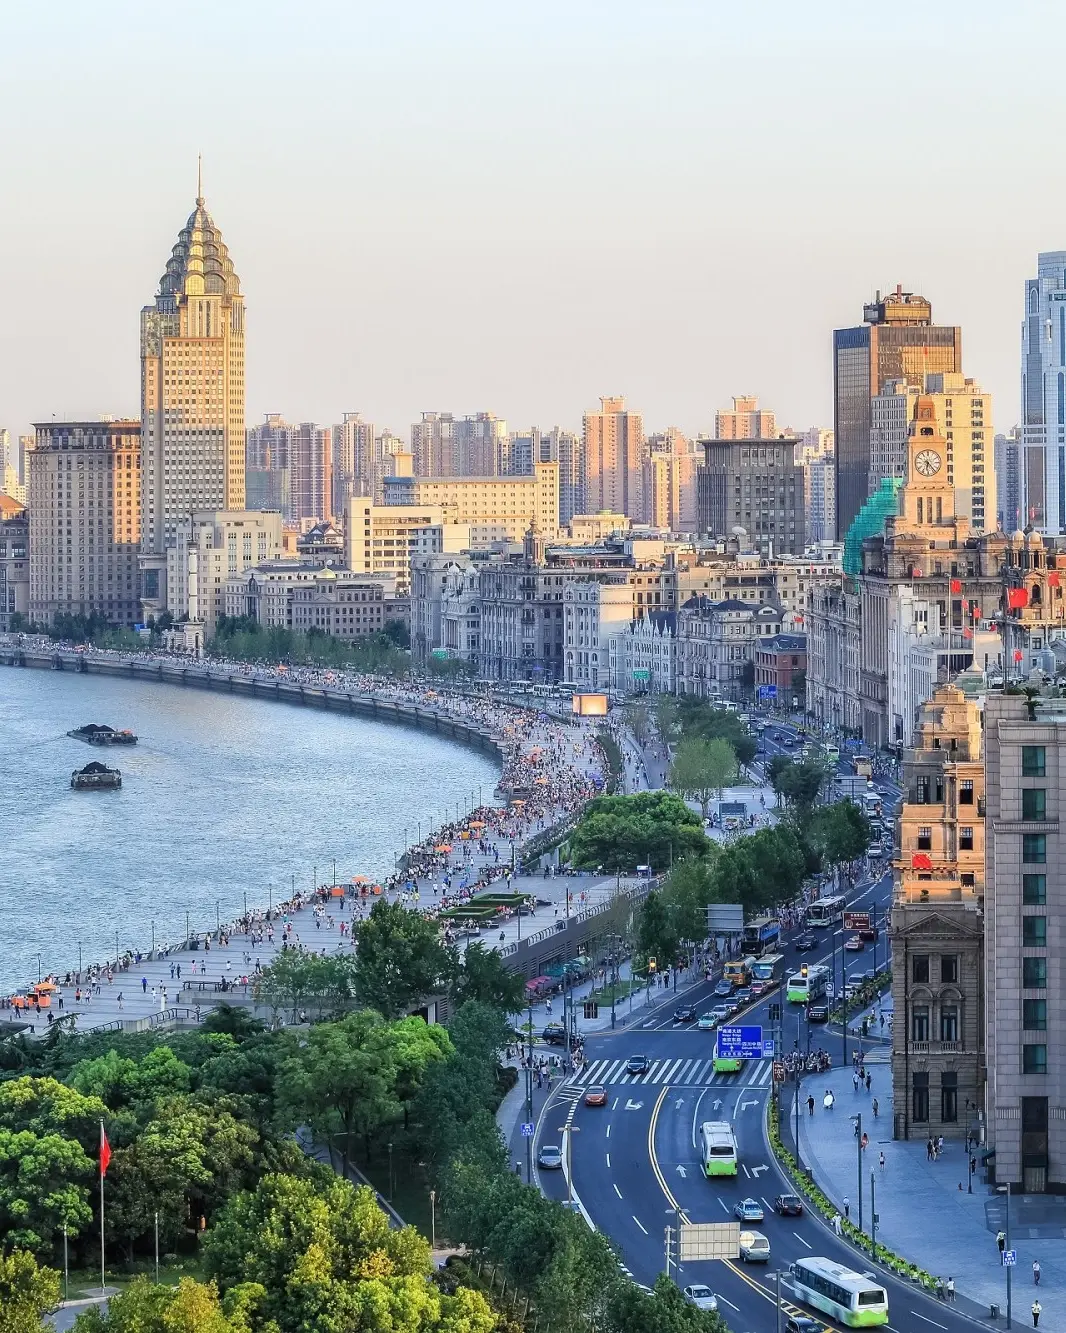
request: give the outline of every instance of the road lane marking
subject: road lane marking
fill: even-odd
[[[948,1326],[939,1323],[915,1311],[910,1312],[912,1316],[921,1319],[922,1321],[940,1329],[947,1331]]]
[[[698,1122],[699,1106],[708,1089],[703,1089],[696,1101],[693,1112],[691,1141],[693,1149],[696,1150],[697,1146],[696,1131],[696,1126]]]
[[[613,1186],[615,1191],[618,1198],[621,1199],[623,1196],[616,1183],[615,1182]]]
[[[606,1130],[605,1137],[609,1138],[610,1136],[611,1126],[609,1122],[606,1126]]]
[[[723,1209],[727,1216],[732,1216],[729,1208],[725,1201],[719,1198],[720,1205]]]
[[[793,1235],[803,1244],[809,1249],[813,1247],[810,1242],[806,1241],[805,1238],[798,1233],[793,1230]]]
[[[722,1295],[720,1293],[716,1293],[718,1301],[726,1304],[737,1313],[739,1313],[739,1307],[734,1304]]]
[[[645,1235],[649,1235],[649,1232],[635,1215],[633,1215],[633,1219],[636,1224]]]
[[[611,1169],[610,1155],[608,1152],[606,1155],[606,1164],[608,1169]]]

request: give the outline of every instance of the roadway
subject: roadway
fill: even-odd
[[[671,995],[634,1029],[586,1038],[586,1068],[556,1092],[542,1110],[535,1143],[562,1143],[561,1126],[571,1126],[572,1192],[587,1220],[606,1234],[615,1245],[623,1268],[638,1282],[650,1285],[665,1266],[665,1229],[679,1222],[732,1221],[734,1203],[750,1196],[764,1203],[765,1222],[753,1225],[771,1241],[771,1263],[754,1267],[735,1261],[689,1262],[673,1273],[680,1286],[704,1282],[717,1293],[721,1313],[735,1333],[771,1329],[776,1300],[775,1273],[780,1269],[785,1313],[804,1310],[792,1302],[787,1266],[803,1256],[820,1255],[865,1272],[871,1265],[809,1210],[800,1218],[779,1218],[772,1210],[773,1197],[793,1187],[775,1162],[765,1133],[766,1101],[772,1094],[772,1068],[769,1060],[750,1061],[736,1074],[715,1074],[711,1061],[715,1034],[672,1021],[675,998]],[[973,1326],[969,1317],[878,1270],[875,1277],[889,1292],[890,1329],[903,1333],[919,1330],[959,1333]],[[838,1068],[844,1058],[844,1035],[839,1028],[807,1024],[805,1012],[777,991],[754,1000],[734,1021],[760,1025],[771,1035],[770,1002],[783,1006],[783,1048],[827,1049]],[[698,1142],[700,1122],[711,1118],[731,1121],[738,1143],[740,1170],[736,1178],[704,1178]],[[871,949],[852,955],[842,952],[842,931],[820,931],[818,949],[798,954],[790,938],[783,942],[786,975],[802,962],[834,962],[834,952],[863,970],[870,965]],[[881,922],[890,903],[891,875],[887,870],[874,882],[859,886],[848,903],[860,910],[876,909]],[[711,983],[702,983],[684,993],[684,1001],[700,1012],[715,1005]],[[541,1186],[552,1198],[566,1198],[565,1173],[539,1172]],[[607,1106],[585,1107],[583,1089],[593,1083],[607,1086]],[[625,1061],[638,1053],[652,1062],[646,1075],[628,1076]],[[781,1109],[786,1115],[793,1085],[785,1084]],[[817,1074],[810,1074],[806,1086],[817,1092]],[[850,1129],[848,1117],[841,1115],[841,1133]],[[848,1038],[848,1060],[855,1038]]]

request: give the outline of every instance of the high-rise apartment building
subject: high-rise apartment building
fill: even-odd
[[[264,423],[246,429],[246,502],[250,510],[279,510],[287,521],[292,521],[291,474],[289,459],[289,427],[278,414],[267,414]]]
[[[450,477],[495,476],[500,474],[507,451],[507,423],[490,412],[483,412],[457,419],[450,413],[424,412],[421,422],[413,424],[411,430],[415,472],[417,476]]]
[[[643,510],[635,519],[661,529],[677,532],[696,532],[698,525],[698,512],[696,476],[700,460],[692,443],[675,426],[651,436],[646,440],[643,470]]]
[[[643,505],[644,429],[642,414],[626,409],[624,397],[601,397],[599,411],[585,413],[583,420],[583,445],[586,483],[585,506],[590,513],[605,509],[624,513],[633,518],[640,516]]]
[[[179,519],[194,509],[237,510],[245,508],[245,413],[244,308],[240,284],[220,231],[208,213],[199,189],[195,207],[179,234],[154,302],[141,311],[141,431],[143,455],[141,509],[142,596],[147,609],[161,610],[165,604],[166,548],[173,540]]]
[[[1039,253],[1037,277],[1025,282],[1025,312],[1022,325],[1022,472],[1024,527],[1030,524],[1045,532],[1055,534],[1066,533],[1066,250]]]
[[[933,325],[931,304],[923,297],[897,289],[865,306],[863,326],[834,331],[834,422],[836,461],[837,537],[841,541],[870,493],[872,401],[890,380],[902,379],[922,389],[927,373],[961,372],[961,330],[957,327]]]
[[[759,408],[758,398],[754,396],[733,397],[733,410],[719,410],[716,414],[715,436],[719,439],[737,440],[742,439],[773,439],[777,436],[776,419],[774,412]]]
[[[332,427],[332,515],[339,516],[344,513],[347,499],[353,496],[366,496],[374,499],[376,487],[381,483],[379,462],[373,423],[362,420],[360,412],[345,412],[341,423]]]
[[[291,518],[298,523],[308,519],[319,522],[333,516],[332,460],[333,456],[332,429],[309,422],[304,422],[290,426],[289,459],[291,486]]]
[[[48,625],[60,614],[101,616],[116,626],[129,626],[139,621],[138,556],[140,538],[141,466],[140,422],[110,420],[93,422],[35,424],[36,444],[30,456],[30,619]]]
[[[1020,429],[1014,426],[1008,433],[994,435],[994,451],[997,497],[997,526],[1000,531],[1011,533],[1025,527],[1021,464]]]
[[[836,525],[836,467],[834,454],[830,452],[803,464],[804,486],[804,499],[806,510],[806,539],[808,543],[834,542]]]

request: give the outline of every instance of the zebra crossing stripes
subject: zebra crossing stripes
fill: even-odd
[[[671,1058],[652,1061],[646,1073],[634,1075],[627,1074],[625,1059],[602,1059],[593,1061],[571,1079],[568,1086],[611,1085],[621,1084],[626,1086],[656,1084],[683,1087],[718,1086],[766,1086],[771,1082],[773,1061],[767,1059],[747,1062],[737,1073],[714,1072],[713,1059]]]

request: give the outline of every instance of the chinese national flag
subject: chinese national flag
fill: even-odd
[[[100,1131],[100,1152],[99,1156],[100,1174],[102,1178],[105,1175],[111,1158],[111,1149],[104,1128],[103,1123],[101,1120]]]
[[[1010,609],[1018,609],[1026,607],[1029,601],[1029,596],[1028,591],[1024,588],[1012,588],[1008,590],[1008,605]]]
[[[1013,654],[1013,658],[1016,663],[1022,662],[1023,658],[1023,651],[1015,649]]]
[[[1061,581],[1059,571],[1051,571],[1048,575],[1048,585],[1054,587],[1059,587]]]
[[[923,852],[913,853],[912,862],[912,869],[933,870],[931,857],[926,853]]]
[[[952,579],[950,586],[951,593],[961,593],[962,589],[961,579]]]

